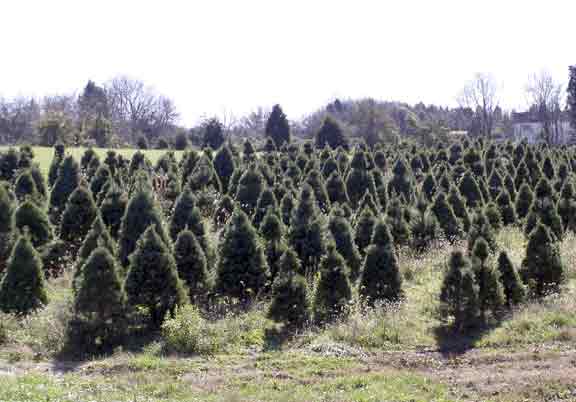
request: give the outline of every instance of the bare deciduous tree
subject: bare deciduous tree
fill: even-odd
[[[553,77],[546,71],[541,71],[530,76],[525,89],[531,106],[534,106],[537,111],[538,119],[543,124],[543,135],[545,140],[549,143],[556,143],[560,140],[561,131],[562,97],[563,85],[555,81]]]
[[[494,126],[494,113],[499,104],[498,95],[498,86],[495,79],[491,74],[483,73],[477,73],[473,79],[466,83],[459,96],[458,101],[462,107],[468,107],[474,109],[479,116],[481,124],[481,132],[483,136],[491,137]]]

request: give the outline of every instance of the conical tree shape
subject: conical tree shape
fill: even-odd
[[[515,209],[511,201],[510,193],[504,188],[496,199],[496,202],[498,206],[500,214],[502,218],[502,222],[504,226],[514,225],[516,222],[516,214]]]
[[[100,166],[96,172],[94,176],[90,182],[90,188],[95,198],[100,199],[100,193],[103,189],[106,182],[111,179],[112,175],[108,166],[104,164],[104,165]]]
[[[499,256],[498,261],[498,269],[502,283],[504,287],[504,291],[507,307],[509,308],[524,301],[526,297],[526,291],[519,274],[505,251],[502,251]]]
[[[346,177],[346,188],[352,207],[356,209],[360,200],[364,194],[368,191],[373,194],[376,194],[376,188],[372,174],[365,168],[360,167],[367,165],[366,159],[359,156],[365,154],[361,151],[357,151],[351,163],[351,167]]]
[[[167,312],[173,312],[176,307],[186,302],[187,296],[182,282],[178,276],[177,266],[172,253],[158,234],[154,225],[150,225],[138,241],[134,253],[130,255],[130,263],[125,285],[129,305],[143,307],[147,309],[150,315],[149,324],[153,329],[159,329]]]
[[[116,245],[107,228],[104,224],[100,214],[97,214],[96,218],[94,219],[90,230],[86,236],[79,250],[76,263],[76,268],[74,276],[74,283],[79,284],[79,280],[82,275],[82,267],[94,250],[98,248],[106,248],[113,257],[116,253]]]
[[[27,199],[30,199],[35,202],[42,207],[44,204],[44,198],[37,189],[35,181],[31,173],[30,169],[26,169],[18,175],[15,184],[14,188],[14,192],[19,201],[22,202]]]
[[[215,154],[213,162],[214,168],[219,178],[222,185],[222,189],[224,193],[227,193],[228,191],[230,180],[235,169],[236,165],[234,158],[230,149],[227,145],[223,145]]]
[[[410,227],[407,222],[405,213],[407,212],[403,207],[400,198],[394,198],[388,207],[387,214],[387,223],[394,239],[394,243],[399,246],[406,245],[410,242],[411,236]]]
[[[478,238],[482,238],[485,242],[486,241],[492,252],[496,251],[498,245],[497,244],[495,235],[493,229],[485,215],[482,211],[480,211],[474,215],[472,225],[470,231],[468,235],[468,250],[469,254],[473,255],[473,249]]]
[[[268,279],[268,267],[263,250],[259,244],[257,233],[245,213],[238,209],[235,212],[227,229],[220,248],[220,253],[217,268],[217,278],[215,291],[222,295],[236,298],[245,303],[254,299],[264,287]]]
[[[557,292],[565,280],[565,271],[558,247],[553,241],[549,230],[545,225],[538,223],[530,235],[526,251],[526,256],[522,264],[522,274],[524,281],[529,286],[531,293],[537,297],[542,297],[551,292]]]
[[[440,295],[440,300],[442,304],[442,308],[445,314],[454,317],[454,325],[459,331],[468,323],[475,319],[478,309],[478,289],[475,283],[475,279],[471,269],[471,264],[467,257],[459,250],[452,252],[449,260],[447,270],[443,282]]]
[[[272,303],[268,312],[268,317],[277,322],[282,322],[289,328],[300,329],[311,319],[311,305],[307,282],[303,276],[296,274],[281,277],[274,285],[272,292],[273,296]]]
[[[539,222],[548,227],[556,240],[562,240],[564,232],[561,218],[553,201],[549,198],[540,199],[536,198],[533,202],[526,220],[526,224],[524,230],[527,237]]]
[[[60,226],[60,236],[62,240],[69,242],[74,250],[77,250],[83,242],[86,235],[90,229],[98,213],[98,211],[90,191],[81,184],[70,196],[67,203],[66,208],[62,216]]]
[[[197,201],[189,187],[186,187],[177,199],[175,203],[174,210],[170,222],[170,227],[169,229],[172,240],[175,241],[181,231],[186,229],[190,214],[196,205]]]
[[[465,202],[459,191],[455,186],[450,186],[450,192],[447,199],[451,206],[455,215],[460,221],[462,225],[464,232],[469,232],[471,224],[471,219]]]
[[[108,190],[100,206],[100,212],[104,223],[108,228],[112,237],[118,239],[123,216],[124,216],[128,201],[127,195],[118,186],[113,185]]]
[[[402,286],[402,279],[395,254],[392,237],[386,224],[383,220],[380,220],[375,227],[371,245],[367,249],[364,265],[360,282],[360,294],[371,304],[383,301],[397,301],[401,299],[403,295]]]
[[[334,208],[330,217],[328,227],[335,242],[336,248],[337,250],[346,261],[347,264],[350,269],[350,278],[353,283],[360,275],[362,264],[361,256],[354,241],[353,229],[347,219],[343,215],[341,208]]]
[[[323,225],[313,191],[309,185],[304,185],[301,192],[299,201],[297,206],[293,212],[288,238],[289,245],[296,251],[308,275],[316,272],[321,258],[324,253],[325,248],[324,225]]]
[[[562,189],[560,201],[558,203],[557,208],[558,214],[561,218],[563,226],[564,231],[569,231],[576,232],[576,196],[574,192],[574,188],[571,181],[566,181]]]
[[[444,234],[448,241],[452,242],[462,237],[463,234],[461,225],[446,197],[445,193],[439,193],[436,197],[432,206],[432,209]]]
[[[328,178],[326,182],[326,190],[331,203],[333,204],[338,203],[340,204],[349,203],[349,198],[347,193],[345,184],[339,172],[335,170]]]
[[[124,331],[126,316],[126,297],[120,277],[117,263],[110,251],[104,247],[98,247],[93,250],[82,269],[83,273],[74,304],[75,318],[71,323],[71,329],[76,343],[82,344],[84,348],[97,352],[110,351],[120,339]]]
[[[262,222],[269,208],[276,210],[278,207],[278,203],[272,190],[267,188],[262,191],[260,198],[259,198],[253,215],[252,220],[254,227],[258,228]]]
[[[14,213],[15,203],[11,198],[7,189],[1,181],[0,184],[0,273],[4,272],[6,267],[7,262],[12,246],[12,235],[14,228]]]
[[[484,212],[487,219],[490,224],[495,231],[499,231],[502,227],[502,217],[499,209],[495,203],[491,202],[486,205]]]
[[[240,178],[236,195],[236,200],[245,213],[252,214],[265,185],[264,180],[259,170],[253,164]]]
[[[322,323],[332,322],[338,318],[347,314],[350,300],[352,296],[352,290],[349,278],[349,272],[344,259],[337,251],[333,243],[328,245],[326,254],[322,259],[320,266],[320,277],[317,288],[314,303],[314,316],[316,321]]]
[[[119,248],[118,255],[121,265],[126,268],[130,264],[129,257],[136,248],[136,244],[144,232],[152,225],[155,227],[156,232],[165,244],[169,244],[169,239],[163,225],[163,217],[159,208],[153,198],[151,193],[145,189],[136,192],[130,200],[128,204],[122,220],[119,237]]]
[[[435,196],[438,189],[437,187],[438,187],[434,178],[433,174],[429,173],[422,184],[422,190],[428,201],[429,200],[433,200]]]
[[[6,313],[27,314],[39,308],[48,303],[48,298],[45,287],[45,282],[41,259],[36,251],[27,235],[21,235],[16,242],[9,259],[6,272],[0,284],[0,310]]]
[[[68,156],[63,161],[58,171],[58,177],[54,185],[50,194],[50,215],[53,222],[59,222],[60,216],[64,211],[69,197],[78,186],[80,183],[80,169],[77,163],[72,156]]]
[[[34,248],[35,247],[40,247],[46,244],[52,240],[53,236],[52,228],[49,220],[45,212],[32,201],[28,200],[21,204],[16,211],[14,215],[14,223],[16,228],[22,231],[26,227]]]
[[[280,205],[281,215],[282,221],[286,226],[290,226],[292,218],[293,211],[295,207],[295,203],[294,198],[291,192],[288,192],[282,199]]]
[[[286,250],[286,245],[284,241],[284,236],[285,228],[279,217],[279,210],[269,207],[267,212],[260,226],[260,232],[266,244],[265,247],[265,253],[270,272],[270,284],[274,283],[277,273],[279,270],[279,260]]]
[[[205,254],[196,237],[192,231],[188,230],[180,231],[174,247],[174,256],[177,267],[179,278],[183,280],[189,292],[189,297],[192,302],[197,302],[202,300],[206,295],[210,288],[210,283],[211,279]]]
[[[527,183],[523,183],[519,189],[517,197],[515,206],[516,212],[518,219],[522,220],[526,218],[530,210],[530,208],[534,200],[534,195],[530,187]]]
[[[490,310],[495,315],[497,315],[505,303],[504,289],[499,278],[499,273],[490,266],[487,261],[490,254],[489,245],[481,236],[475,240],[472,252],[473,269],[475,273],[479,289],[479,308],[482,319],[486,320],[486,311]]]
[[[354,239],[360,253],[364,254],[366,248],[370,243],[372,239],[374,228],[376,224],[376,219],[374,215],[370,209],[365,208],[361,213],[358,219],[355,230],[355,235]]]
[[[414,195],[414,187],[413,180],[407,166],[405,161],[401,158],[399,158],[396,163],[393,169],[394,175],[388,184],[388,191],[390,195],[397,195],[406,202],[412,202]]]
[[[477,181],[470,172],[467,172],[461,180],[459,186],[459,190],[462,195],[466,200],[466,204],[468,208],[473,208],[482,207],[484,203],[484,198],[481,192]]]
[[[273,108],[271,113],[266,123],[265,132],[266,136],[273,140],[275,147],[279,149],[282,145],[290,143],[290,126],[288,120],[281,107],[277,103]]]

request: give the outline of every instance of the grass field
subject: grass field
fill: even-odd
[[[33,147],[34,157],[35,162],[39,163],[41,170],[47,175],[53,157],[54,149],[51,147]],[[165,150],[147,150],[143,151],[153,164],[165,153],[168,152]],[[79,161],[87,148],[79,147],[67,148],[66,153],[73,156],[75,159]],[[133,157],[131,156],[139,150],[136,149],[124,149],[115,149],[113,150],[129,160]],[[93,148],[102,161],[104,159],[109,149],[105,148]],[[179,158],[183,151],[174,151],[177,158]],[[0,147],[0,152],[5,151],[9,147]]]
[[[526,304],[511,313],[496,327],[484,328],[466,338],[457,337],[446,329],[438,313],[438,299],[446,262],[453,247],[444,244],[419,257],[408,250],[399,251],[399,261],[404,280],[406,299],[402,305],[367,311],[353,310],[348,319],[323,329],[308,330],[282,343],[274,334],[275,326],[265,316],[267,305],[260,305],[249,313],[225,318],[206,324],[217,350],[214,354],[187,356],[169,353],[161,336],[118,350],[113,355],[77,362],[61,352],[64,346],[66,320],[72,303],[71,284],[73,272],[67,270],[61,278],[50,280],[48,287],[51,303],[44,309],[22,320],[0,314],[0,401],[375,401],[576,401],[576,237],[570,233],[561,244],[562,257],[567,269],[568,281],[561,295]],[[521,229],[502,229],[497,238],[500,248],[507,250],[514,263],[518,266],[524,257],[526,241]],[[52,159],[52,148],[35,147],[36,160],[46,172]],[[153,164],[165,151],[145,151]],[[67,150],[79,160],[85,149],[76,148]],[[116,150],[129,159],[136,150]],[[107,150],[95,149],[103,157]]]

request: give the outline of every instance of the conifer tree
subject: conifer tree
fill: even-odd
[[[429,173],[424,180],[422,184],[422,190],[424,194],[429,201],[433,200],[436,194],[437,190],[437,186],[436,181],[434,178],[433,174]]]
[[[366,252],[366,256],[360,282],[360,294],[371,304],[383,301],[390,301],[394,302],[399,300],[403,297],[402,282],[402,277],[400,273],[398,262],[396,258],[392,236],[386,224],[383,220],[379,220],[375,227],[371,243]]]
[[[526,291],[519,274],[505,251],[502,251],[498,258],[498,266],[497,266],[504,289],[506,305],[509,308],[524,301],[526,297]]]
[[[284,196],[281,201],[281,205],[280,206],[282,222],[287,226],[291,225],[293,211],[295,207],[295,203],[294,198],[291,192],[287,192]]]
[[[315,140],[315,144],[316,148],[321,149],[327,146],[331,147],[333,150],[339,147],[348,148],[348,141],[339,123],[335,120],[329,116],[327,116],[324,121],[320,129],[316,135]]]
[[[344,216],[344,214],[341,208],[334,208],[330,217],[328,227],[336,244],[336,249],[345,260],[350,270],[350,278],[353,283],[360,275],[362,263],[360,254],[355,243],[352,228],[348,220]]]
[[[185,304],[187,297],[183,284],[178,275],[176,263],[172,254],[160,235],[156,232],[157,226],[150,224],[138,241],[134,253],[130,255],[130,261],[129,268],[125,283],[128,305],[136,307],[145,307],[149,314],[149,324],[152,329],[159,329],[168,311],[173,313],[176,307]]]
[[[321,258],[325,250],[324,223],[320,214],[313,190],[309,185],[304,185],[301,192],[298,204],[293,211],[288,238],[289,244],[298,255],[305,269],[307,276],[316,272]]]
[[[320,278],[317,287],[314,303],[314,316],[316,321],[320,323],[327,323],[332,322],[338,318],[347,314],[350,300],[352,296],[352,290],[349,278],[349,273],[348,268],[343,257],[337,252],[335,244],[329,242],[326,254],[322,259],[320,266]]]
[[[37,189],[35,181],[31,173],[30,169],[26,169],[17,176],[14,188],[14,192],[18,200],[22,202],[27,199],[31,200],[38,204],[39,206],[43,207],[44,203],[44,198]]]
[[[273,283],[279,270],[279,261],[281,257],[285,252],[287,248],[284,239],[285,228],[279,217],[279,212],[277,208],[273,208],[269,207],[267,212],[260,226],[260,232],[266,243],[265,252],[268,266],[270,270],[270,283]]]
[[[440,237],[440,233],[442,230],[434,213],[431,207],[425,206],[419,208],[419,212],[415,219],[411,222],[412,246],[416,251],[422,253],[429,249],[432,242]]]
[[[350,202],[349,198],[347,193],[345,184],[339,172],[335,170],[328,178],[326,182],[326,191],[331,204],[346,204]]]
[[[372,195],[369,191],[367,191],[360,200],[358,204],[358,208],[357,209],[361,211],[365,208],[369,208],[374,214],[376,216],[380,214],[380,207],[377,203]]]
[[[220,201],[218,207],[215,212],[214,217],[214,226],[218,228],[224,225],[232,214],[234,210],[235,205],[233,199],[228,195],[224,195]]]
[[[558,215],[561,217],[562,222],[564,231],[569,231],[576,232],[576,195],[574,192],[574,188],[571,181],[567,180],[562,188],[560,199],[557,206]]]
[[[81,184],[70,196],[61,219],[60,228],[60,238],[65,241],[70,243],[74,251],[78,249],[83,242],[86,235],[90,229],[98,212],[90,191]]]
[[[494,170],[490,176],[488,183],[490,196],[492,200],[495,200],[502,190],[503,186],[503,181],[501,176],[498,172],[497,170]]]
[[[459,191],[455,186],[450,186],[450,192],[447,199],[451,206],[455,215],[460,221],[462,225],[464,232],[469,232],[471,224],[471,219],[465,202]]]
[[[169,244],[170,240],[164,227],[162,214],[153,197],[149,190],[143,188],[134,194],[127,205],[125,213],[122,219],[119,235],[118,246],[118,257],[122,266],[126,269],[130,262],[129,257],[136,249],[137,241],[151,225],[155,227],[155,234],[163,241],[165,245]]]
[[[269,208],[276,210],[278,209],[278,204],[275,196],[273,192],[270,188],[265,188],[262,192],[258,201],[252,217],[252,221],[255,228],[259,228]]]
[[[119,274],[117,263],[109,249],[105,247],[97,247],[91,253],[83,266],[83,275],[77,291],[74,307],[75,316],[70,325],[72,336],[76,343],[93,352],[101,352],[110,351],[121,339],[125,329],[126,313],[126,297]]]
[[[236,166],[232,153],[230,149],[227,145],[223,145],[216,153],[214,157],[213,164],[215,170],[219,178],[222,185],[222,189],[223,193],[228,193],[229,183]]]
[[[306,184],[310,185],[313,190],[320,209],[321,211],[328,212],[330,208],[330,202],[324,181],[324,180],[320,172],[316,169],[312,169],[308,174],[306,180]]]
[[[507,174],[504,180],[504,185],[510,196],[511,202],[514,203],[516,199],[516,187],[513,179],[511,175]]]
[[[527,183],[523,183],[519,189],[518,195],[516,201],[515,208],[518,219],[522,220],[526,218],[530,210],[530,208],[534,200],[534,195],[530,187]]]
[[[177,268],[179,278],[183,281],[187,288],[189,293],[189,297],[192,302],[197,302],[202,300],[207,294],[210,288],[211,277],[205,253],[193,232],[189,230],[184,230],[179,233],[174,246],[174,256]]]
[[[113,257],[116,253],[116,244],[104,223],[100,214],[97,214],[95,219],[94,219],[90,230],[86,236],[79,250],[76,263],[76,268],[74,276],[74,281],[75,285],[79,285],[79,280],[82,275],[82,267],[93,251],[99,248],[106,248]]]
[[[499,231],[502,227],[502,217],[499,209],[494,202],[491,202],[486,205],[484,213],[488,221],[492,227],[495,231]]]
[[[118,185],[112,185],[107,191],[105,197],[104,197],[100,206],[100,212],[104,223],[108,228],[112,237],[117,240],[118,238],[122,220],[128,203],[128,198],[125,192],[122,191]]]
[[[406,217],[406,212],[401,203],[400,199],[394,198],[390,203],[387,210],[387,222],[393,237],[395,245],[404,245],[408,244],[411,238],[410,226],[408,224]]]
[[[173,213],[170,222],[169,232],[173,241],[175,241],[181,231],[185,230],[189,220],[190,215],[197,203],[196,199],[189,187],[187,186],[182,192],[176,200]]]
[[[505,302],[505,298],[504,289],[500,281],[499,272],[489,265],[488,260],[490,253],[489,245],[482,237],[478,237],[474,243],[472,251],[472,257],[473,269],[475,273],[479,289],[479,309],[482,320],[486,321],[486,311],[490,310],[497,317]]]
[[[376,224],[376,219],[373,213],[369,208],[365,208],[361,212],[355,227],[355,234],[354,239],[360,253],[364,255],[366,249],[370,243],[372,239],[374,228]]]
[[[327,179],[335,172],[339,173],[339,168],[338,164],[334,158],[334,157],[331,156],[323,162],[321,172],[324,178]]]
[[[63,160],[58,172],[58,177],[55,182],[50,195],[50,214],[51,220],[55,223],[59,222],[60,217],[64,210],[69,197],[78,186],[80,183],[80,169],[77,163],[72,156],[68,156]]]
[[[257,233],[245,213],[238,209],[234,213],[221,245],[217,268],[217,278],[215,290],[219,294],[239,299],[243,304],[252,301],[264,288],[268,280],[268,267],[263,250],[259,243]]]
[[[273,295],[272,303],[268,312],[268,317],[277,322],[283,322],[288,329],[302,329],[304,325],[310,321],[312,309],[308,288],[307,280],[301,275],[295,274],[280,278],[275,284],[272,291]]]
[[[475,282],[475,277],[472,271],[470,262],[466,256],[459,250],[452,252],[448,263],[448,267],[443,282],[440,295],[443,310],[446,314],[454,317],[454,327],[459,331],[476,319],[479,305],[478,298],[478,287]]]
[[[49,168],[49,172],[48,177],[49,187],[52,188],[57,180],[60,167],[64,158],[64,154],[65,150],[63,145],[59,144],[54,147],[54,154]]]
[[[53,236],[52,226],[45,212],[37,205],[28,199],[18,207],[14,215],[14,226],[21,231],[27,229],[31,241],[34,247],[38,248],[46,244],[52,240]]]
[[[366,192],[367,190],[373,194],[376,194],[376,189],[372,174],[368,170],[368,162],[364,151],[357,149],[354,154],[353,158],[350,165],[350,169],[346,177],[346,188],[352,208],[357,209],[359,201]]]
[[[396,163],[393,169],[394,175],[388,184],[388,189],[390,196],[395,194],[399,196],[406,202],[412,202],[414,195],[414,189],[413,180],[411,176],[405,161],[401,158],[399,158]]]
[[[477,181],[470,172],[467,172],[460,181],[459,188],[461,195],[465,198],[467,207],[470,208],[475,208],[482,207],[484,203],[484,198],[481,191]]]
[[[448,241],[452,242],[459,238],[463,235],[461,225],[446,197],[445,193],[438,193],[431,208],[435,215],[442,230]]]
[[[561,218],[553,201],[549,198],[536,198],[533,202],[526,220],[525,230],[525,235],[529,236],[532,231],[539,222],[547,226],[556,240],[562,240],[564,232]]]
[[[261,194],[265,187],[264,180],[260,172],[255,165],[251,165],[245,173],[241,176],[235,198],[244,212],[249,215],[253,214],[254,209]]]
[[[512,203],[510,195],[506,189],[503,189],[502,191],[496,199],[496,202],[498,206],[503,225],[505,226],[514,225],[516,222],[516,214],[515,209]]]
[[[561,284],[565,281],[565,272],[564,265],[561,258],[558,245],[554,243],[550,230],[544,225],[538,222],[533,231],[531,232],[526,250],[526,256],[522,263],[522,274],[524,282],[527,283],[532,294],[537,297],[542,297],[551,292],[557,292],[560,288]]]
[[[8,261],[6,272],[0,284],[0,310],[6,313],[12,313],[25,315],[39,308],[48,303],[48,298],[45,287],[45,280],[40,257],[34,248],[26,233],[19,236],[15,244]]]
[[[488,244],[491,251],[492,252],[496,251],[497,247],[496,239],[493,228],[483,211],[478,211],[474,216],[472,221],[471,228],[468,234],[468,252],[472,255],[475,244],[478,239],[481,238]]]
[[[8,191],[3,182],[0,182],[0,273],[4,272],[11,248],[11,239],[14,228],[14,203],[10,196]]]
[[[275,147],[279,149],[285,144],[290,144],[290,128],[288,120],[281,108],[277,103],[273,108],[271,113],[266,123],[265,132],[266,136],[273,140]]]

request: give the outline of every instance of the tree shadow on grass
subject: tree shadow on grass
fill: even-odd
[[[437,326],[434,330],[434,335],[438,346],[438,350],[444,357],[448,358],[465,354],[468,351],[476,347],[478,343],[482,338],[501,325],[502,321],[498,321],[490,324],[478,324],[463,331],[459,331],[452,326],[448,325]]]
[[[282,327],[265,328],[264,339],[263,352],[278,351],[282,349],[282,346],[291,340],[294,339],[295,333],[294,331],[284,326],[280,326]]]

